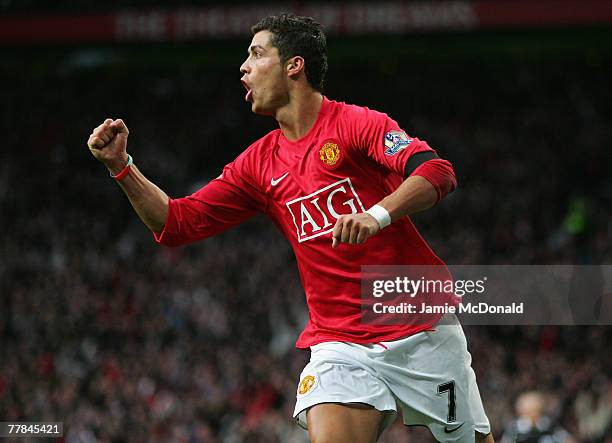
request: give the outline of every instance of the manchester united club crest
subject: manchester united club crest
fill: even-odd
[[[316,380],[314,376],[312,375],[306,375],[300,382],[298,386],[298,394],[300,395],[304,395],[310,392],[312,389],[316,384]]]
[[[319,157],[325,166],[329,168],[334,168],[338,166],[340,161],[342,157],[342,153],[338,144],[334,141],[328,141],[324,143],[319,152]]]

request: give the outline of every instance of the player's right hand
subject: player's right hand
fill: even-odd
[[[114,175],[124,168],[128,160],[127,151],[127,140],[129,131],[123,120],[119,119],[115,120],[108,118],[100,125],[94,129],[87,142],[89,148],[94,157],[102,162]]]

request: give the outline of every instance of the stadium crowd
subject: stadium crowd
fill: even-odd
[[[305,442],[308,437],[291,420],[299,374],[310,354],[292,347],[308,316],[291,249],[263,216],[197,245],[173,249],[157,247],[106,170],[91,157],[85,144],[91,130],[107,117],[123,118],[131,130],[129,149],[140,169],[174,197],[190,193],[212,178],[245,147],[275,125],[272,120],[251,115],[243,100],[238,70],[191,68],[137,70],[108,65],[92,71],[48,63],[37,70],[0,73],[0,88],[4,145],[0,155],[1,260],[0,361],[0,420],[5,421],[64,421],[65,442],[162,443]],[[611,59],[551,60],[414,64],[408,69],[401,63],[332,66],[327,92],[330,97],[388,112],[410,134],[424,138],[455,165],[460,188],[437,207],[413,218],[436,252],[449,264],[522,264],[611,263],[611,197],[609,145],[612,135]],[[513,427],[515,401],[522,392],[539,391],[545,399],[543,415],[567,431],[567,442],[612,443],[611,326],[465,326],[484,403],[497,439]],[[403,427],[399,420],[382,436],[382,442],[430,442],[421,430]]]

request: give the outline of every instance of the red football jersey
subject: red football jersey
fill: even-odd
[[[295,345],[302,349],[324,341],[343,341],[362,343],[394,340],[430,328],[442,315],[432,315],[430,324],[383,325],[361,324],[361,265],[444,265],[418,233],[408,216],[400,219],[360,245],[343,244],[333,249],[331,235],[338,215],[364,212],[396,189],[403,182],[406,163],[414,153],[432,150],[426,142],[409,136],[388,115],[366,108],[328,100],[324,97],[321,109],[314,125],[304,137],[295,141],[287,140],[280,129],[274,130],[253,144],[224,169],[221,175],[190,196],[170,200],[168,219],[162,233],[154,236],[157,242],[172,246],[194,242],[223,231],[260,212],[266,213],[292,245],[296,258],[309,309],[310,319]],[[452,179],[455,187],[452,167],[448,164]]]

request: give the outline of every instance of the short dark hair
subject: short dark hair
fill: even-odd
[[[253,35],[264,30],[271,31],[272,35],[270,43],[278,49],[281,62],[284,63],[293,56],[301,56],[305,62],[305,74],[310,85],[315,89],[322,92],[328,66],[327,59],[327,44],[322,25],[310,17],[298,16],[291,14],[283,14],[276,16],[269,16],[262,19],[250,29]]]

